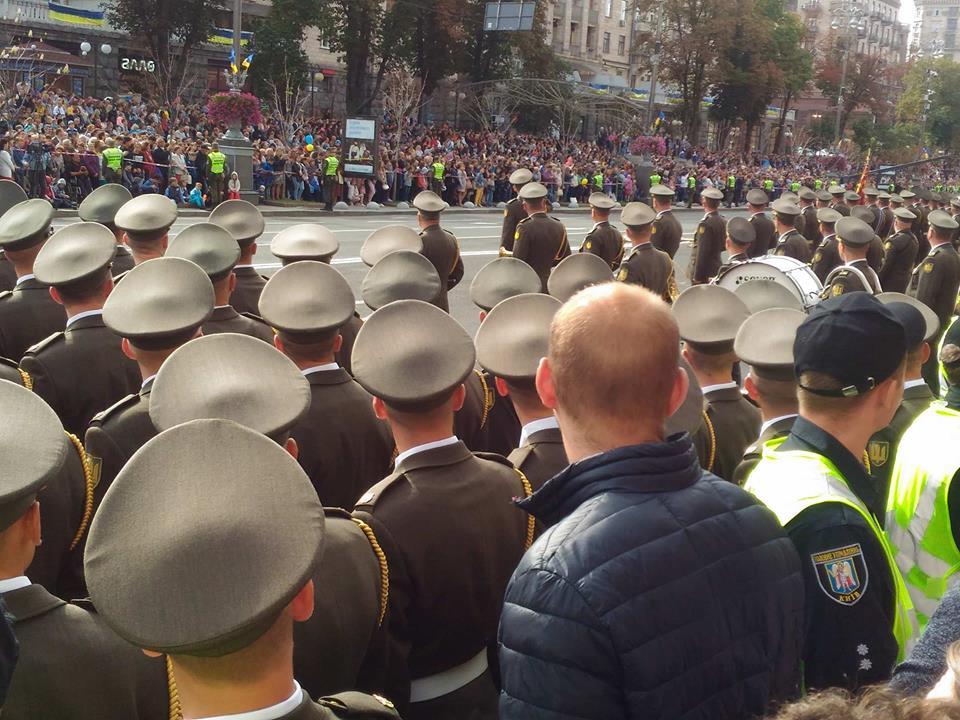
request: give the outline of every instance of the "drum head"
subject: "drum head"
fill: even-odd
[[[819,302],[822,285],[808,265],[792,258],[781,256],[764,256],[732,266],[717,279],[717,284],[736,293],[738,287],[750,282],[760,280],[775,283],[789,292],[807,310]]]

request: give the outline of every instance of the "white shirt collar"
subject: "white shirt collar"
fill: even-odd
[[[795,229],[791,229],[787,231],[778,236],[778,242],[783,241],[785,237],[795,231],[793,230]]]
[[[792,414],[782,415],[771,419],[762,423],[760,431],[760,436],[770,427],[776,423],[787,419],[794,418],[798,417],[798,414],[794,413]]]
[[[18,286],[22,283],[35,278],[35,274],[31,273],[30,274],[26,274],[18,277],[16,281],[16,285]]]
[[[256,266],[252,264],[238,264],[234,266],[234,269],[247,268],[253,268]]]
[[[331,362],[302,370],[302,375],[306,376],[314,373],[339,369],[340,367],[337,362]]]
[[[32,584],[28,578],[24,576],[18,576],[16,577],[0,580],[0,595],[26,587]]]
[[[147,386],[147,384],[148,384],[154,380],[156,376],[156,372],[155,374],[151,375],[146,378],[143,379],[141,386],[141,390]]]
[[[262,709],[236,714],[216,716],[209,716],[200,720],[275,720],[291,713],[302,703],[302,690],[297,682],[293,680],[294,690],[290,697],[282,702]]]
[[[228,303],[229,304],[221,305],[215,305],[214,309],[216,310],[218,309],[231,308],[232,306]]]
[[[658,211],[655,219],[659,219],[666,213],[672,212],[671,211],[671,209],[663,209],[665,210]]]
[[[530,435],[543,430],[554,428],[559,429],[558,419],[552,415],[548,417],[532,421],[524,425],[522,428],[518,447],[522,447],[527,444]]]
[[[69,327],[76,322],[84,318],[102,315],[103,311],[102,309],[97,309],[95,310],[84,311],[70,317],[66,322],[66,327]]]
[[[732,382],[703,386],[701,389],[702,394],[706,395],[708,393],[716,390],[734,388],[738,388],[737,382]]]
[[[926,381],[921,378],[920,379],[906,380],[904,383],[904,390],[924,385]]]
[[[418,453],[458,443],[459,439],[457,436],[453,435],[444,439],[427,443],[410,448],[398,454],[394,463],[394,467],[398,467],[406,459]]]

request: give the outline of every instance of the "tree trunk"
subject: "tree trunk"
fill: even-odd
[[[745,125],[743,134],[742,151],[744,153],[749,153],[752,145],[753,135],[756,125],[756,120],[748,120]]]
[[[791,90],[787,90],[784,95],[783,101],[778,120],[777,133],[772,154],[780,154],[783,146],[783,141],[785,130],[785,124],[787,115],[792,99],[793,94]]]

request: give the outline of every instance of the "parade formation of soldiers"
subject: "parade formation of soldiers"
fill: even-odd
[[[773,204],[759,188],[746,193],[749,217],[722,218],[723,192],[706,188],[682,293],[674,261],[683,238],[668,186],[650,187],[651,205],[631,201],[611,223],[615,202],[601,192],[588,197],[593,226],[577,249],[528,169],[509,176],[517,196],[505,207],[499,256],[475,274],[468,291],[482,321],[474,338],[451,316],[448,295],[465,277],[457,238],[441,222],[448,204],[430,190],[414,199],[419,230],[394,224],[371,232],[359,254],[368,269],[358,298],[332,261],[340,247],[335,233],[315,222],[287,226],[269,244],[282,267],[267,279],[252,264],[265,223],[257,206],[232,199],[172,238],[174,203],[104,184],[79,206],[80,221],[52,231],[53,209],[6,180],[0,183],[0,601],[20,648],[2,713],[13,720],[361,718],[760,718],[811,689],[856,688],[890,680],[960,577],[960,359],[958,217],[960,201],[919,189],[892,195],[867,187],[865,203],[841,186],[782,194]],[[779,281],[746,275],[731,288],[723,279],[767,261],[809,274],[816,289],[806,295]]]

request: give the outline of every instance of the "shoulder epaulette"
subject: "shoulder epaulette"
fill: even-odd
[[[499,463],[499,464],[504,465],[512,469],[516,469],[513,463],[505,457],[497,453],[483,452],[474,452],[473,455],[478,458]]]
[[[140,394],[130,394],[101,412],[94,415],[89,424],[102,424],[111,416],[121,410],[134,406],[140,401]]]
[[[34,355],[38,354],[62,339],[65,339],[65,333],[61,331],[60,332],[56,332],[32,346],[24,353]]]
[[[357,509],[362,506],[371,508],[375,506],[377,502],[388,488],[401,480],[405,479],[404,473],[400,472],[395,472],[377,483],[369,489],[361,496],[356,505]]]
[[[525,223],[533,217],[533,216],[528,215],[518,221],[518,226],[521,224]]]
[[[354,691],[350,691],[331,696],[320,698],[317,702],[332,713],[334,717],[353,720],[362,720],[367,717],[373,720],[400,717],[391,701],[377,694],[369,695]]]
[[[522,447],[516,449],[511,452],[507,459],[517,468],[521,468],[533,452],[534,447],[531,443]]]
[[[269,326],[269,324],[263,318],[256,314],[251,312],[243,312],[239,315]]]

